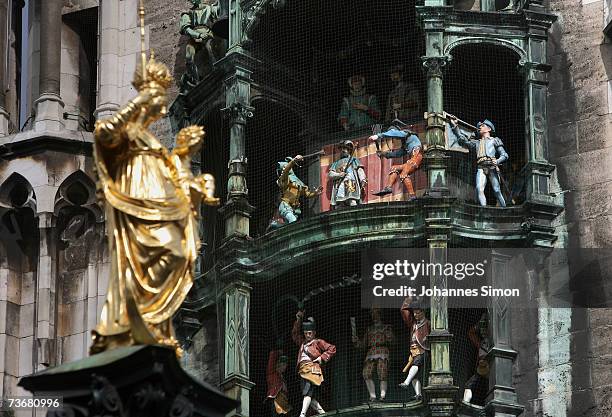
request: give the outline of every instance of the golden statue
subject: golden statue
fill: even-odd
[[[99,323],[93,333],[92,354],[120,346],[140,344],[159,344],[173,347],[179,357],[182,353],[175,337],[171,321],[192,286],[194,267],[200,243],[197,231],[197,220],[200,204],[217,205],[220,201],[214,197],[214,179],[209,173],[194,177],[190,165],[191,155],[201,147],[204,130],[199,126],[190,126],[181,130],[177,137],[175,150],[170,153],[147,128],[167,113],[167,101],[166,90],[172,81],[168,68],[151,57],[146,64],[138,66],[133,83],[139,94],[112,117],[96,122],[94,153],[101,191],[105,200],[110,252],[112,259],[108,292]]]

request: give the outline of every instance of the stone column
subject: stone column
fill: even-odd
[[[548,31],[557,16],[538,11],[524,10],[528,25],[527,60],[520,62],[525,78],[524,90],[526,107],[527,160],[528,162],[523,172],[527,180],[527,200],[533,203],[549,205],[555,205],[554,197],[550,196],[551,189],[552,173],[556,167],[548,162],[548,133],[546,109],[548,83],[546,74],[552,67],[546,63]],[[539,2],[534,2],[533,7],[538,10],[540,9]]]
[[[37,372],[54,365],[55,358],[53,344],[55,340],[56,276],[55,224],[55,217],[53,213],[43,212],[38,214],[40,240],[38,258],[35,300],[36,316],[35,349],[36,355],[34,362]]]
[[[251,287],[243,281],[234,281],[226,287],[222,293],[222,298],[217,301],[223,304],[224,312],[224,352],[222,388],[229,397],[240,401],[240,405],[235,412],[236,416],[249,417],[249,398],[250,390],[254,385],[249,378],[249,323],[250,295]]]
[[[9,135],[9,115],[6,109],[6,93],[5,89],[7,84],[6,64],[8,56],[9,50],[7,47],[7,37],[8,19],[10,11],[8,9],[8,0],[0,0],[0,138]]]
[[[119,86],[120,52],[119,48],[120,40],[119,19],[120,13],[120,0],[101,0],[99,8],[100,30],[100,36],[99,67],[98,72],[99,76],[98,87],[97,107],[94,112],[96,119],[101,119],[109,117],[120,108],[120,93]]]
[[[60,95],[61,46],[62,10],[63,1],[54,0],[46,0],[40,2],[40,76],[39,86],[40,96],[35,102],[36,109],[35,130],[51,130],[58,131],[63,128],[63,110],[64,104]]]
[[[492,296],[490,299],[489,314],[491,338],[493,346],[488,355],[490,367],[489,380],[489,391],[485,408],[488,416],[501,417],[519,416],[525,408],[517,402],[517,395],[512,382],[512,372],[513,362],[518,353],[511,347],[510,299],[506,296]],[[510,288],[509,272],[511,267],[512,256],[494,252],[491,261],[491,287],[496,288]]]

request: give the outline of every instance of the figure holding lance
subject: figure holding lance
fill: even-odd
[[[331,204],[332,208],[336,208],[344,206],[355,206],[362,203],[362,195],[367,182],[365,171],[358,158],[355,157],[355,144],[349,140],[345,140],[340,145],[341,152],[340,159],[332,163],[329,169],[328,176],[333,182],[333,187],[331,197]]]

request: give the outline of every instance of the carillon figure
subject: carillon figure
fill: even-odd
[[[397,158],[407,156],[408,158],[402,165],[393,165],[390,171],[387,186],[381,190],[372,194],[382,196],[392,193],[393,186],[398,178],[404,184],[409,195],[409,200],[417,199],[410,176],[421,166],[423,157],[421,152],[422,146],[421,142],[417,136],[409,130],[402,126],[401,122],[396,121],[396,125],[391,126],[387,131],[377,135],[370,136],[369,140],[376,143],[378,148],[377,155],[381,158]],[[391,151],[381,151],[380,146],[378,141],[384,138],[397,138],[402,140],[402,146],[398,149]]]
[[[402,318],[410,332],[410,356],[408,362],[402,372],[408,372],[408,376],[399,386],[404,389],[408,389],[411,384],[415,392],[414,400],[418,401],[422,400],[421,380],[423,375],[425,365],[426,357],[430,349],[427,338],[431,330],[430,322],[425,316],[423,309],[417,304],[412,302],[411,298],[409,297],[404,300],[401,310]]]
[[[215,51],[220,47],[215,43],[216,39],[213,34],[212,27],[219,16],[220,7],[218,0],[211,4],[202,3],[202,0],[190,0],[192,4],[192,8],[188,11],[181,13],[180,22],[180,33],[189,37],[186,47],[185,53],[186,65],[186,71],[181,80],[182,87],[182,91],[188,90],[194,87],[200,81],[204,64],[212,65],[218,59],[219,52]],[[201,62],[197,62],[197,54],[204,49],[207,55],[206,59]]]
[[[420,111],[420,105],[419,92],[410,84],[403,80],[403,72],[404,68],[401,64],[392,68],[390,74],[391,81],[395,84],[388,96],[385,117],[385,121],[390,122],[395,119],[407,121],[411,121],[419,117]]]
[[[366,93],[365,86],[365,78],[361,75],[354,75],[347,80],[350,88],[350,95],[343,98],[340,112],[338,116],[338,121],[344,130],[359,129],[374,124],[381,116],[380,110],[376,96]]]
[[[355,333],[352,339],[354,346],[358,348],[366,347],[367,351],[364,362],[362,374],[369,394],[369,402],[376,401],[376,389],[373,377],[375,368],[380,384],[380,393],[379,400],[384,402],[388,386],[388,375],[389,353],[390,346],[394,339],[394,335],[391,326],[382,322],[382,311],[378,308],[371,308],[371,315],[372,323],[367,329],[361,341]]]
[[[325,413],[325,411],[316,398],[317,398],[320,386],[324,379],[323,372],[321,364],[328,362],[336,352],[336,347],[322,339],[316,338],[316,328],[314,319],[310,316],[307,320],[303,321],[304,311],[297,311],[296,318],[292,331],[292,337],[294,341],[299,348],[297,358],[297,368],[300,378],[303,400],[300,417],[305,417],[309,407],[311,407],[319,414]]]
[[[501,188],[502,178],[499,166],[510,158],[504,148],[502,140],[496,137],[492,136],[495,132],[494,124],[490,120],[486,119],[476,125],[479,139],[472,139],[458,129],[456,118],[451,117],[450,121],[454,134],[459,138],[458,142],[460,145],[476,151],[477,164],[476,181],[476,192],[478,200],[481,206],[487,206],[485,191],[488,178],[490,182],[498,202],[501,207],[506,207],[506,203]]]
[[[336,208],[344,206],[355,206],[362,203],[362,195],[364,190],[367,185],[367,179],[364,168],[355,154],[355,146],[352,141],[346,140],[340,144],[341,154],[339,159],[331,164],[329,168],[328,177],[333,181],[333,185],[331,197],[331,203],[332,208]]]
[[[468,330],[468,337],[471,343],[476,349],[476,367],[475,372],[465,385],[463,400],[469,404],[472,400],[474,395],[481,399],[485,397],[489,388],[489,364],[487,356],[492,346],[488,334],[488,321],[487,314],[483,313],[479,322]]]
[[[284,223],[274,220],[270,223],[270,228],[274,229],[286,224],[296,222],[301,213],[300,202],[300,197],[311,198],[318,197],[323,191],[323,187],[312,190],[297,177],[293,170],[294,166],[299,166],[298,163],[304,161],[305,157],[298,154],[295,158],[287,157],[285,161],[277,163],[277,173],[278,177],[277,184],[281,192],[281,196],[277,214],[283,219]],[[309,156],[315,156],[321,153],[317,153]]]
[[[272,416],[282,414],[286,414],[292,409],[288,399],[288,391],[284,375],[288,365],[288,357],[283,354],[282,350],[278,349],[270,351],[268,361],[266,372],[267,390],[267,398],[272,400],[273,410]]]

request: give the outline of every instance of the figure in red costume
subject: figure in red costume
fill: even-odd
[[[410,332],[410,357],[408,362],[403,371],[408,373],[407,379],[399,385],[406,390],[412,383],[415,393],[414,400],[418,401],[422,400],[421,389],[421,380],[425,363],[425,357],[430,348],[427,338],[431,330],[430,321],[426,318],[423,310],[409,297],[405,299],[401,308],[401,314],[404,321]]]
[[[296,314],[296,319],[292,331],[292,337],[294,341],[299,347],[297,358],[297,368],[300,378],[303,398],[303,402],[300,417],[305,417],[309,407],[311,407],[319,414],[325,413],[325,411],[316,398],[318,393],[319,387],[324,380],[321,364],[329,361],[336,352],[336,347],[322,339],[316,338],[316,328],[314,319],[310,316],[307,320],[303,321],[304,312],[299,310]]]
[[[273,400],[273,411],[272,415],[287,414],[291,409],[287,396],[288,392],[284,376],[288,363],[288,358],[283,354],[282,350],[274,350],[269,353],[268,363],[266,372],[267,388],[267,398]]]

